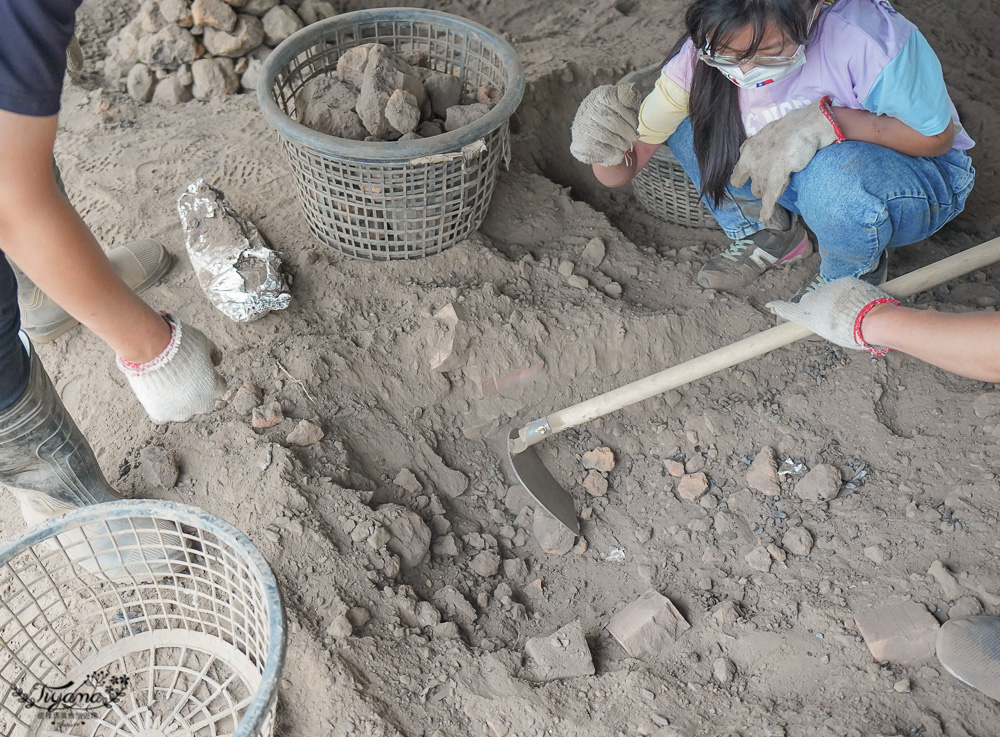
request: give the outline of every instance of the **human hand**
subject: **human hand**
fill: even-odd
[[[757,134],[747,139],[741,146],[739,159],[731,177],[733,187],[743,187],[749,179],[753,195],[762,199],[761,220],[768,221],[773,214],[777,201],[788,186],[792,174],[805,168],[820,149],[845,139],[833,116],[829,97],[824,97],[819,103],[795,110],[763,127]]]
[[[116,365],[125,375],[135,395],[153,422],[185,421],[196,415],[212,410],[226,390],[226,383],[214,368],[220,359],[218,348],[196,328],[185,324],[170,315],[163,314],[171,329],[171,338],[166,348],[155,358],[143,364],[130,363],[116,356]]]
[[[783,301],[768,302],[766,306],[780,318],[797,324],[842,347],[859,350],[869,350],[872,356],[885,355],[889,350],[873,347],[865,341],[862,332],[862,322],[870,310],[877,305],[887,303],[900,304],[882,290],[859,279],[853,278],[843,278],[829,283],[802,297],[798,303]]]
[[[575,158],[584,163],[605,166],[614,166],[621,163],[627,153],[638,139],[638,114],[642,99],[637,87],[630,83],[615,85],[602,85],[591,91],[581,103],[572,123],[572,140],[570,151]]]

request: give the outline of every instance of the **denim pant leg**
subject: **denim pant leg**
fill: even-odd
[[[908,245],[927,238],[957,216],[964,208],[976,178],[969,155],[956,149],[938,157],[912,157],[875,144],[849,141],[821,149],[805,169],[793,175],[789,188],[780,201],[801,216],[816,235],[822,259],[820,273],[827,280],[860,276],[874,269],[884,249]]]
[[[766,228],[765,224],[760,220],[761,200],[753,195],[748,181],[742,188],[735,188],[728,184],[726,190],[727,196],[716,206],[711,199],[703,197],[703,201],[727,236],[733,239],[744,238]],[[701,176],[694,145],[692,125],[688,117],[667,140],[668,147],[699,191],[701,190]]]
[[[5,256],[0,251],[0,411],[6,409],[17,401],[23,393],[28,383],[29,360],[18,334],[20,327],[20,317],[17,296],[17,283],[12,269]]]

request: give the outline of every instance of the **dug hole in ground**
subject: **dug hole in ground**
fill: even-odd
[[[139,11],[136,2],[85,0],[78,19],[88,70],[65,90],[56,152],[71,199],[107,249],[141,237],[158,237],[177,260],[172,272],[144,298],[198,326],[225,351],[221,369],[233,388],[255,381],[263,404],[280,403],[279,424],[255,430],[245,400],[185,424],[154,427],[134,400],[105,346],[82,329],[38,349],[61,394],[89,438],[110,481],[126,496],[163,498],[202,506],[244,529],[275,568],[287,606],[289,648],[278,711],[277,735],[511,736],[517,735],[974,736],[996,735],[1000,706],[949,676],[932,657],[907,664],[875,662],[855,623],[879,605],[919,604],[939,623],[962,612],[1000,614],[1000,487],[996,477],[1000,406],[993,386],[943,373],[896,352],[877,362],[817,340],[797,344],[545,441],[541,456],[577,499],[585,543],[545,538],[539,544],[530,500],[503,468],[506,429],[773,325],[764,302],[793,295],[818,268],[817,256],[787,271],[775,271],[735,296],[695,286],[700,265],[726,243],[721,231],[675,228],[642,213],[626,191],[605,191],[568,154],[570,120],[586,91],[663,57],[680,33],[681,0],[600,0],[591,3],[464,0],[432,4],[507,34],[525,64],[528,91],[513,124],[514,153],[480,233],[443,254],[416,262],[383,264],[348,259],[319,246],[306,227],[278,141],[248,94],[175,105],[139,104],[101,86],[105,43]],[[934,238],[892,255],[891,277],[996,236],[1000,224],[995,53],[1000,17],[994,3],[901,0],[897,7],[921,27],[941,58],[952,95],[977,146],[972,153],[980,177],[966,212]],[[251,324],[234,324],[207,302],[188,264],[175,204],[180,192],[199,177],[216,184],[281,254],[294,279],[292,306]],[[612,617],[651,589],[668,598],[687,622],[654,652],[624,650],[606,628]],[[945,311],[995,308],[997,268],[975,273],[915,300]],[[805,473],[818,468],[836,492],[795,493]],[[3,496],[2,535],[9,540],[22,530],[12,497]],[[457,320],[448,371],[435,371],[447,322]],[[169,451],[181,472],[175,484],[154,466],[163,456],[149,447]],[[323,439],[302,432],[288,440],[301,419],[320,425]],[[374,5],[348,1],[341,12]]]

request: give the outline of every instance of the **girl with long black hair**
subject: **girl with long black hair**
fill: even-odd
[[[728,290],[744,285],[774,266],[797,261],[813,252],[802,221],[815,233],[822,259],[819,272],[804,292],[843,277],[857,277],[876,285],[886,278],[886,249],[914,243],[932,234],[962,211],[975,178],[967,150],[972,147],[946,90],[939,61],[921,32],[884,0],[694,0],[686,11],[687,33],[664,66],[652,93],[643,101],[628,85],[598,87],[584,100],[574,121],[572,153],[593,166],[596,177],[610,187],[627,183],[665,141],[685,169],[733,244],[710,260],[697,276],[700,286]]]

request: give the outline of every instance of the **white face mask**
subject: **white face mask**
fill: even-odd
[[[716,57],[706,51],[701,53],[701,59],[718,70],[740,88],[749,89],[761,87],[772,83],[789,75],[804,65],[807,60],[804,44],[799,46],[791,57],[771,57],[772,63],[757,65],[745,72],[741,69],[741,65],[722,62]],[[806,32],[808,36],[815,21],[826,4],[819,1],[809,21]]]

